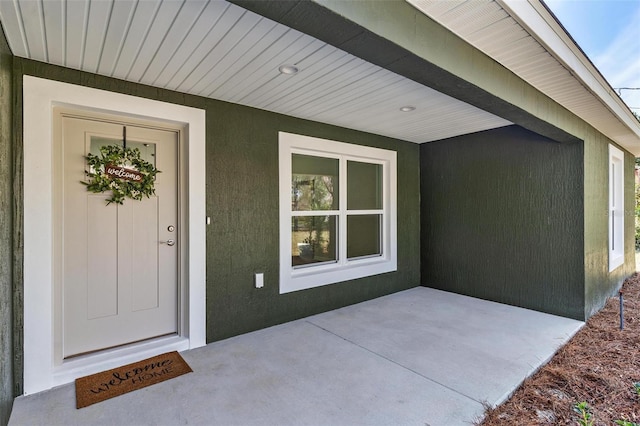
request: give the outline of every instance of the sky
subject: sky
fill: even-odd
[[[613,88],[630,87],[638,90],[621,90],[621,97],[625,102],[635,113],[640,114],[640,0],[544,0],[565,28]]]

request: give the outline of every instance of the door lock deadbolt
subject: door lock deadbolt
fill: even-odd
[[[175,227],[173,225],[169,225],[171,226],[168,226],[167,230],[170,232],[174,232],[175,231]]]

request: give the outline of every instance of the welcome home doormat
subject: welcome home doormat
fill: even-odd
[[[134,363],[88,376],[76,379],[76,405],[78,409],[139,389],[188,373],[193,371],[180,355],[174,351]]]

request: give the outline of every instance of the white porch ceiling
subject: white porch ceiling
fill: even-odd
[[[284,114],[420,143],[510,125],[508,121],[358,58],[309,36],[222,0],[144,0],[0,0],[0,18],[13,55],[144,84],[240,104]],[[280,74],[278,67],[284,64],[293,64],[301,70],[295,75]],[[409,105],[415,107],[413,112],[401,112],[400,108]]]

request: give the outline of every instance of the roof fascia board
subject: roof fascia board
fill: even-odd
[[[496,0],[510,15],[550,53],[568,69],[595,96],[602,101],[611,112],[616,116],[633,132],[640,138],[640,124],[629,108],[615,92],[611,86],[552,14],[540,1],[523,0]]]
[[[559,142],[576,142],[580,139],[557,123],[563,123],[558,118],[574,115],[488,56],[404,1],[382,2],[331,0],[287,0],[281,1],[247,0],[228,0],[232,3],[321,40],[356,56],[445,94],[494,114],[532,131]],[[511,90],[504,87],[511,86]]]

